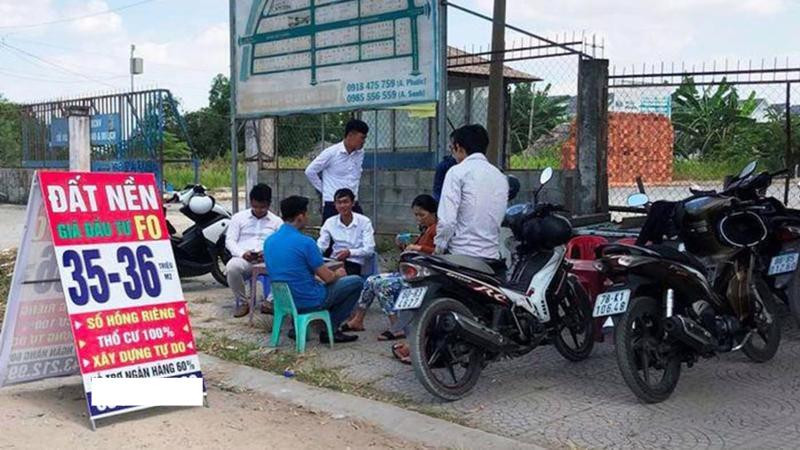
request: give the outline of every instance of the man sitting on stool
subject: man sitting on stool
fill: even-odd
[[[363,285],[363,279],[358,276],[347,276],[341,268],[334,272],[325,265],[322,257],[312,238],[301,234],[308,222],[308,198],[292,196],[281,201],[281,213],[286,223],[264,243],[264,252],[267,269],[273,282],[285,282],[288,286],[293,298],[295,305],[300,313],[324,309],[329,311],[334,332],[334,343],[355,341],[358,336],[344,334],[339,329],[341,323],[349,317],[353,310]],[[328,342],[328,333],[322,332],[319,340],[324,343]],[[294,333],[290,332],[288,337],[295,339]]]
[[[338,214],[326,220],[321,229],[317,244],[322,253],[326,253],[332,244],[331,256],[337,260],[344,262],[347,275],[361,275],[363,266],[368,259],[373,257],[375,250],[374,231],[370,219],[363,215],[353,212],[353,206],[355,202],[355,195],[349,188],[338,189],[334,195],[335,205]]]
[[[267,184],[259,183],[253,187],[249,195],[251,208],[236,213],[232,218],[226,231],[226,247],[232,256],[227,265],[227,278],[228,284],[235,296],[235,308],[234,317],[243,317],[249,313],[248,297],[246,295],[245,280],[251,276],[253,264],[263,263],[263,244],[266,239],[283,225],[283,220],[275,214],[269,211],[272,197],[272,190]],[[271,313],[271,305],[265,304],[262,308],[262,312]]]

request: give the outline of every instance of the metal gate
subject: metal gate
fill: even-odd
[[[141,172],[153,172],[162,187],[163,165],[169,163],[192,163],[197,177],[198,163],[185,123],[179,112],[175,101],[169,90],[158,89],[144,91],[56,101],[25,105],[21,109],[23,166],[30,168],[67,168],[69,157],[66,112],[69,107],[78,106],[88,107],[91,115],[91,158],[93,171]],[[182,138],[188,143],[191,153],[184,158],[166,158],[164,152],[165,133],[168,127],[177,129]]]

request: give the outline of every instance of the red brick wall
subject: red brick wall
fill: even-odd
[[[608,146],[608,171],[609,183],[613,185],[631,185],[637,176],[641,176],[645,182],[672,182],[673,162],[673,146],[674,134],[670,120],[666,117],[656,114],[609,112]],[[574,170],[576,165],[575,144],[575,121],[571,125],[569,138],[562,146],[562,168]]]

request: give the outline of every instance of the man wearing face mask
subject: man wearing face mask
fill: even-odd
[[[227,265],[227,278],[228,284],[235,296],[235,308],[234,317],[243,317],[249,313],[248,299],[246,295],[245,280],[251,276],[253,264],[263,263],[263,245],[265,240],[283,224],[283,220],[269,210],[271,205],[272,193],[271,189],[267,184],[259,183],[253,187],[249,195],[250,208],[239,212],[233,216],[226,231],[226,247],[232,256]],[[270,312],[271,306],[265,304],[262,308],[262,312]]]
[[[345,136],[343,141],[327,148],[309,164],[305,171],[306,176],[315,189],[322,194],[323,208],[323,223],[329,218],[337,214],[335,205],[334,194],[341,189],[349,189],[357,196],[358,194],[364,157],[363,149],[369,130],[368,124],[360,120],[352,119],[345,126]],[[357,213],[364,213],[356,200],[353,210]]]
[[[507,207],[509,188],[507,177],[488,161],[485,154],[489,144],[488,132],[480,125],[466,125],[451,133],[451,153],[458,163],[448,171],[445,177],[438,209],[439,220],[435,240],[437,253],[448,253],[495,260],[499,257],[499,240],[501,224]]]

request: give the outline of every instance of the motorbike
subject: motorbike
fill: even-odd
[[[194,223],[179,235],[173,225],[167,220],[167,225],[170,232],[170,241],[175,258],[180,278],[201,276],[210,273],[217,282],[227,287],[226,265],[231,256],[225,246],[225,232],[232,216],[227,210],[216,202],[213,196],[209,195],[203,185],[190,185],[181,191],[172,193],[167,199],[165,203],[177,203],[181,205],[180,211]]]
[[[760,265],[763,277],[774,293],[786,303],[795,319],[800,323],[800,274],[797,270],[800,253],[800,211],[788,208],[779,200],[765,195],[767,190],[775,177],[787,173],[787,168],[772,173],[762,172],[756,175],[757,162],[753,161],[746,166],[741,173],[728,182],[723,190],[724,195],[732,195],[742,200],[755,202],[761,209],[758,214],[764,218],[768,229],[768,236],[759,247],[759,255],[762,260]]]
[[[557,213],[562,209],[556,205],[538,202],[535,198],[533,203],[513,206],[507,210],[504,223],[513,233],[518,242],[512,267],[508,268],[504,260],[487,260],[458,255],[430,255],[408,252],[401,255],[400,272],[410,286],[400,292],[394,310],[413,314],[410,326],[409,341],[412,363],[417,378],[428,391],[439,398],[450,401],[466,396],[476,384],[483,368],[490,362],[505,358],[519,357],[544,344],[552,344],[563,357],[571,361],[582,361],[590,355],[594,344],[590,300],[577,279],[569,273],[570,266],[565,259],[565,245],[572,235],[570,221]],[[542,187],[553,176],[552,169],[543,171],[540,181]]]
[[[627,385],[640,400],[647,403],[661,402],[669,398],[677,385],[683,363],[690,367],[702,357],[708,358],[720,353],[740,350],[754,362],[769,361],[777,352],[781,334],[775,298],[762,274],[758,250],[769,234],[759,202],[712,193],[700,193],[675,204],[672,219],[686,253],[665,245],[636,246],[613,244],[599,248],[597,267],[612,283],[596,300],[592,317],[612,317],[615,330],[615,350],[618,366]],[[646,194],[633,194],[628,200],[629,206],[642,206],[649,201]],[[654,216],[651,208],[646,221],[663,221],[664,217]]]

